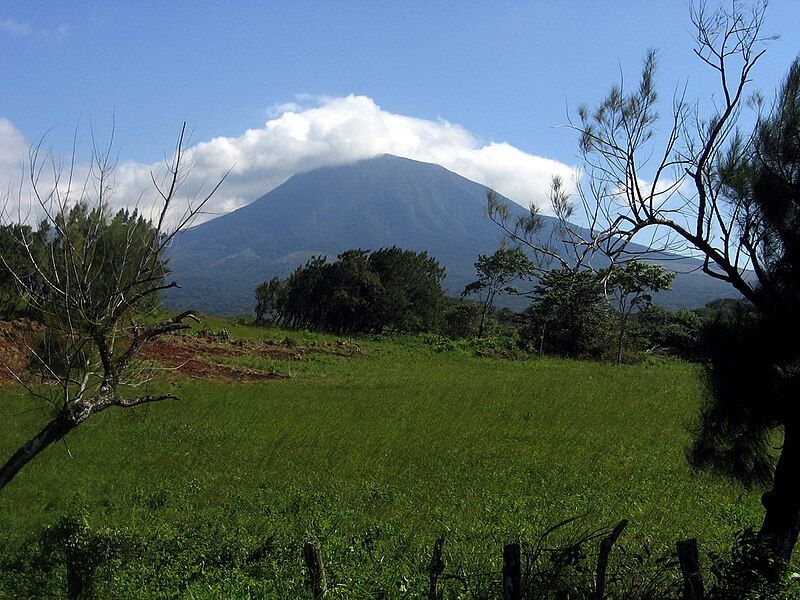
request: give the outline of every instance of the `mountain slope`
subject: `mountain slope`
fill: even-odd
[[[192,307],[213,314],[233,314],[252,311],[254,304],[254,291],[258,283],[276,275],[284,276],[315,254],[336,255],[348,249],[395,245],[420,251],[426,250],[447,268],[446,288],[456,296],[474,276],[474,263],[479,253],[490,253],[496,248],[502,231],[485,217],[486,188],[440,166],[387,155],[348,165],[322,168],[298,175],[247,206],[200,225],[182,234],[170,252],[170,265],[181,289],[171,291],[166,302],[174,308]],[[662,295],[660,303],[673,309],[700,306],[712,299],[732,294],[725,285],[696,273],[677,277],[674,292]],[[681,269],[695,265],[694,261],[681,260]],[[545,230],[553,227],[555,220],[545,218]],[[524,209],[511,202],[512,209],[524,214]]]

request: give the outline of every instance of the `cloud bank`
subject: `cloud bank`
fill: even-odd
[[[462,126],[442,120],[433,121],[387,112],[367,96],[352,95],[338,98],[319,98],[299,97],[298,102],[274,106],[269,113],[273,116],[260,128],[250,129],[236,137],[218,137],[195,144],[187,154],[187,162],[193,166],[182,188],[190,194],[204,186],[207,191],[229,169],[228,178],[206,207],[209,215],[223,214],[253,201],[298,173],[324,166],[342,165],[386,153],[438,164],[467,178],[488,186],[524,206],[534,202],[546,208],[545,195],[552,175],[560,175],[568,181],[575,175],[575,168],[560,162],[527,153],[504,142],[483,143]],[[120,207],[146,206],[152,200],[150,172],[163,170],[163,165],[150,165],[129,161],[118,164],[115,174],[113,206]],[[27,158],[28,143],[10,121],[0,118],[0,181],[5,188],[19,178],[19,162]]]

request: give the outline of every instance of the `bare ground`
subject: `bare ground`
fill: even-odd
[[[24,320],[19,320],[11,322],[0,322],[0,385],[16,382],[15,374],[22,374],[26,369],[28,361],[26,334],[22,332],[32,332],[35,328],[32,323]]]
[[[224,335],[205,331],[195,336],[178,334],[166,335],[148,344],[144,349],[144,358],[161,367],[174,370],[179,376],[191,379],[203,379],[230,382],[241,382],[286,379],[289,375],[221,363],[210,358],[224,356],[228,357],[261,356],[277,360],[300,360],[309,355],[318,353],[348,356],[361,351],[359,347],[348,341],[322,342],[307,346],[298,346],[297,342],[289,338],[282,340],[230,340]],[[28,364],[28,344],[25,339],[31,334],[41,333],[35,324],[22,320],[10,322],[0,322],[0,385],[6,385],[17,381],[12,373],[20,375],[25,372]]]

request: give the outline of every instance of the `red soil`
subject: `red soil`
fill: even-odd
[[[225,335],[203,332],[196,337],[188,335],[166,335],[146,345],[143,351],[143,358],[152,362],[157,366],[175,370],[176,375],[192,379],[206,379],[229,382],[239,382],[284,379],[287,375],[218,362],[211,357],[225,357],[261,356],[279,360],[298,360],[312,353],[323,353],[345,356],[360,351],[358,347],[345,341],[333,343],[324,342],[308,347],[297,347],[297,342],[287,339],[282,341],[242,340],[229,340]],[[24,319],[11,322],[0,322],[0,386],[16,382],[14,374],[21,376],[27,371],[30,341],[41,335],[41,327]]]
[[[0,322],[0,386],[16,381],[15,375],[21,375],[25,370],[28,363],[27,356],[27,344],[22,331],[32,331],[32,324],[26,321],[19,320],[11,322]]]
[[[249,354],[228,342],[230,349],[218,343],[211,344],[200,338],[192,338],[188,336],[170,335],[154,341],[146,346],[145,351],[146,357],[168,368],[175,369],[180,376],[192,379],[207,379],[219,381],[236,382],[282,379],[289,376],[281,374],[254,370],[236,366],[223,364],[203,358],[206,356],[240,356]]]

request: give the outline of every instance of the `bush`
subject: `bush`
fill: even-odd
[[[451,339],[457,339],[468,338],[477,335],[482,311],[482,306],[477,302],[466,300],[456,300],[450,299],[446,306],[443,315],[442,325],[440,328],[439,333]]]
[[[596,273],[589,271],[575,271],[564,268],[545,272],[534,290],[533,306],[525,312],[525,322],[520,333],[521,337],[541,352],[552,353],[568,356],[599,359],[608,356],[612,350],[613,314],[605,299],[602,282]]]
[[[658,306],[651,305],[635,315],[634,321],[635,329],[634,337],[638,340],[639,347],[643,349],[662,351],[689,360],[696,360],[700,358],[701,352],[700,338],[704,320],[695,312],[682,310],[676,313],[672,313]]]
[[[786,600],[800,598],[800,584],[793,573],[787,573],[784,578],[774,582],[768,582],[759,574],[769,570],[771,559],[762,553],[757,542],[756,534],[752,528],[747,528],[738,535],[729,555],[711,553],[711,570],[715,580],[707,596],[708,600],[728,600],[734,598],[744,600]]]
[[[285,281],[275,278],[258,286],[256,293],[256,320],[272,319],[282,326],[340,332],[379,333],[385,330],[396,332],[418,332],[435,330],[440,324],[445,297],[441,286],[445,273],[443,268],[425,252],[418,252],[392,247],[372,251],[358,249],[341,253],[335,262],[330,262],[324,257],[314,257],[303,266],[295,270]]]
[[[253,324],[254,320],[252,314],[244,313],[237,316],[232,319],[232,323],[237,326],[249,326]]]

